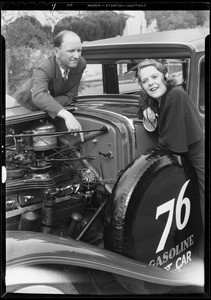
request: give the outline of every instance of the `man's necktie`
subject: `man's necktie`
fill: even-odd
[[[63,74],[63,79],[65,83],[67,82],[68,78],[69,71],[67,70],[65,70]]]

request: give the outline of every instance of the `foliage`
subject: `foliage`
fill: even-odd
[[[48,44],[51,45],[53,41],[52,32],[53,31],[52,26],[48,25],[44,25],[43,27],[42,25],[42,30],[46,33]]]
[[[33,71],[44,58],[46,58],[47,54],[49,50],[44,47],[44,46],[40,49],[35,51],[35,50],[29,47],[23,46],[19,47],[17,47],[7,48],[6,51],[7,69],[8,73],[8,84],[7,89],[8,89],[7,93],[12,96],[17,89],[17,88],[21,86],[26,80],[32,76],[33,72]]]
[[[123,14],[118,14],[113,12],[109,12],[103,11],[105,12],[92,12],[85,14],[82,18],[72,17],[68,17],[64,18],[55,26],[53,34],[54,36],[62,30],[71,30],[75,32],[80,36],[82,41],[89,41],[111,37],[117,36],[118,35],[122,35],[126,22],[126,19]]]
[[[197,26],[205,26],[209,27],[207,25],[209,22],[209,13],[211,12],[207,11],[192,11],[192,12],[196,19]]]
[[[75,31],[77,33],[75,30],[76,27],[77,29],[77,25],[80,21],[80,19],[76,17],[73,17],[69,16],[71,17],[66,17],[59,21],[55,26],[53,32],[53,36],[55,37],[60,31],[64,30],[68,30]]]
[[[20,17],[13,22],[8,25],[3,27],[3,31],[2,34],[4,35],[6,44],[6,57],[7,75],[8,81],[7,86],[8,94],[12,95],[22,83],[32,75],[33,70],[44,57],[49,50],[49,40],[48,35],[49,31],[48,27],[43,29],[39,21],[33,17],[28,16],[24,17]]]
[[[173,30],[178,29],[194,28],[196,27],[203,26],[205,22],[208,18],[208,12],[206,11],[147,11],[146,10],[145,15],[148,25],[152,20],[156,19],[157,21],[158,30],[161,31]]]
[[[28,47],[35,49],[37,49],[42,45],[43,45],[48,42],[47,34],[42,30],[42,26],[39,21],[32,17],[21,17],[17,19],[13,22],[3,28],[3,35],[5,36],[6,42],[7,47],[11,48],[15,47],[19,47],[23,46]]]

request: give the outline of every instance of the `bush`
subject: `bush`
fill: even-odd
[[[13,95],[16,90],[29,78],[32,77],[33,73],[34,70],[43,59],[45,59],[50,51],[44,46],[39,48],[41,49],[37,50],[33,49],[30,47],[22,46],[20,47],[15,47],[6,49],[7,66],[8,76],[8,87],[7,85],[9,95]]]
[[[122,35],[124,28],[126,24],[126,19],[123,14],[119,14],[112,12],[89,12],[80,19],[76,17],[66,17],[61,20],[55,27],[53,32],[53,36],[56,36],[60,31],[65,30],[71,30],[75,32],[80,36],[82,41],[89,41],[117,36],[118,35]]]
[[[205,25],[209,19],[209,12],[205,11],[146,11],[145,14],[148,25],[152,20],[156,19],[157,21],[158,31],[162,31],[191,28],[201,27]]]
[[[28,17],[22,17],[15,20],[15,21],[11,23],[7,26],[5,26],[3,30],[6,41],[6,47],[10,48],[19,47],[23,46],[28,47],[35,49],[38,49],[41,45],[48,44],[49,44],[47,34],[40,28],[42,28],[40,23],[35,21],[32,23]]]

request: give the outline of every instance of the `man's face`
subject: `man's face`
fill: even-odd
[[[65,69],[73,68],[77,67],[78,61],[81,56],[81,52],[82,48],[81,41],[79,37],[67,34],[67,35],[64,36],[63,41],[60,47],[58,49],[57,47],[54,49],[57,59],[58,64]]]

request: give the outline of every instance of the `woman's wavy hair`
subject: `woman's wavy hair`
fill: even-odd
[[[152,59],[146,59],[142,61],[138,64],[138,73],[137,71],[138,78],[138,82],[142,88],[142,85],[140,75],[140,70],[144,68],[149,66],[153,66],[164,75],[164,83],[166,84],[167,88],[172,87],[177,85],[176,81],[172,76],[172,75],[168,73],[168,70],[166,66],[162,63],[156,60]]]

